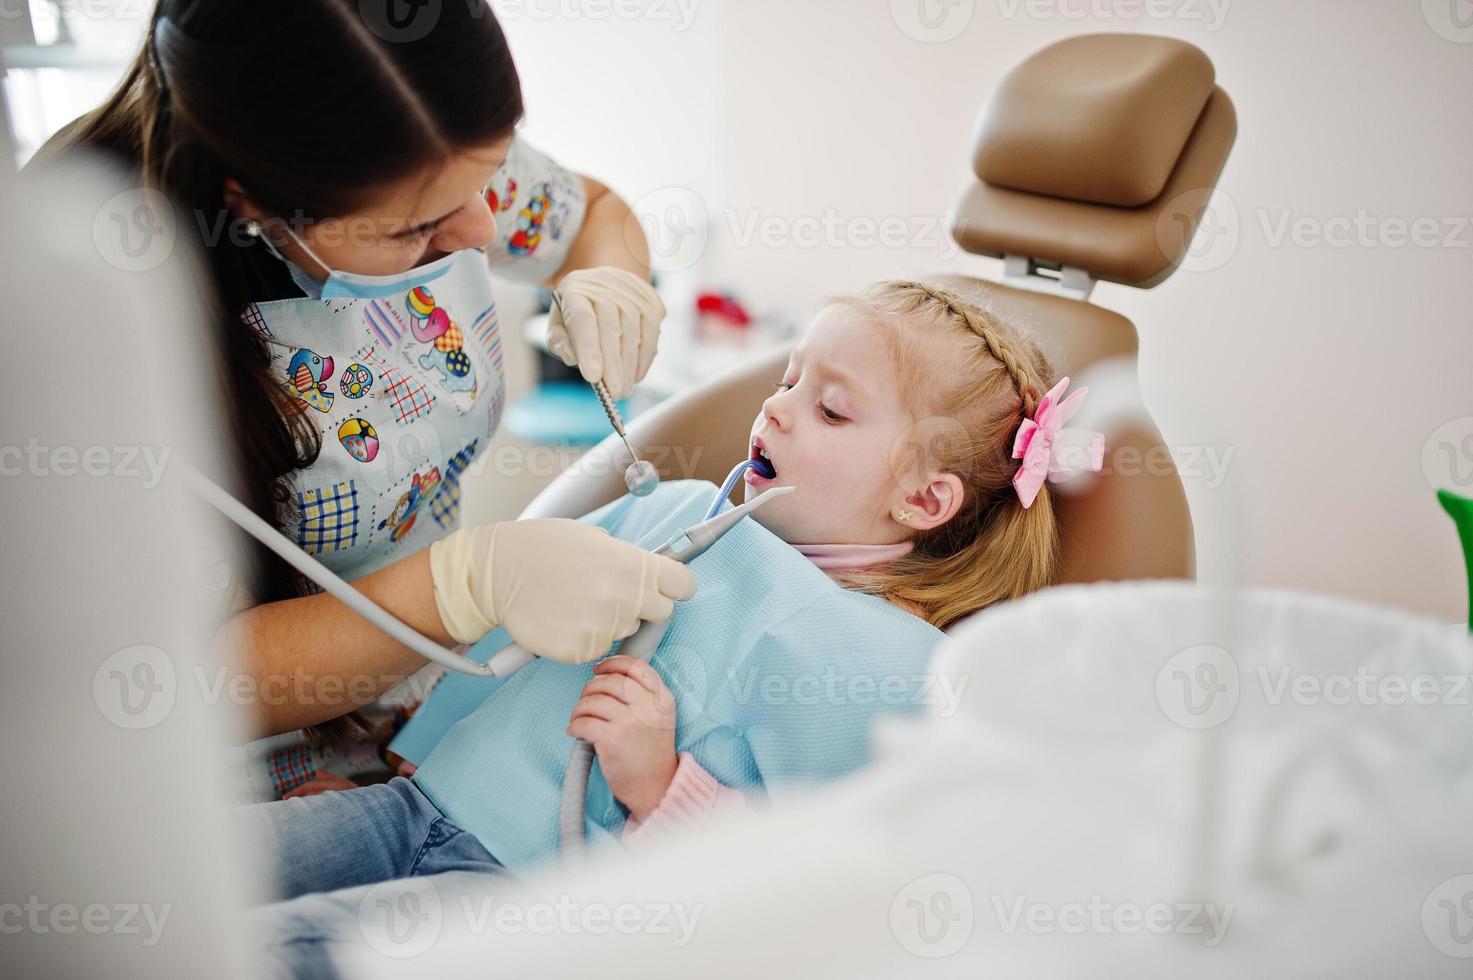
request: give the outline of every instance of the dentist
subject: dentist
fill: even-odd
[[[561,168],[515,134],[523,109],[517,70],[491,9],[472,1],[403,6],[388,0],[158,0],[142,53],[110,100],[55,137],[42,156],[80,145],[112,155],[171,198],[180,234],[198,234],[218,307],[206,329],[219,352],[227,425],[220,438],[235,449],[240,495],[247,505],[400,619],[441,643],[471,643],[499,626],[534,653],[568,662],[589,662],[645,620],[662,620],[695,589],[689,569],[569,520],[525,520],[459,529],[460,478],[490,444],[505,401],[502,344],[490,274],[557,285],[568,320],[554,314],[548,337],[552,351],[621,398],[649,368],[665,308],[648,282],[648,251],[627,207],[602,185]],[[263,693],[255,726],[260,735],[328,721],[372,699],[424,662],[252,542],[250,568],[238,574],[223,634]]]

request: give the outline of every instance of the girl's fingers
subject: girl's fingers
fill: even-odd
[[[656,671],[646,662],[638,658],[618,655],[605,658],[597,664],[594,671],[595,675],[604,675],[621,674],[630,678],[653,694],[657,694],[665,688],[664,682]]]
[[[608,732],[608,722],[592,717],[575,718],[567,727],[566,733],[571,736],[597,745]]]
[[[607,722],[613,721],[621,711],[627,710],[627,705],[605,694],[595,693],[583,697],[575,705],[570,718],[588,717]]]
[[[595,677],[586,684],[581,695],[585,697],[592,694],[603,694],[628,705],[632,698],[642,693],[640,685],[625,675],[614,673],[606,673]]]

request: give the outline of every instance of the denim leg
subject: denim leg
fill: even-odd
[[[475,837],[448,821],[410,780],[397,777],[389,783],[244,807],[239,811],[248,835],[255,837],[269,867],[270,880],[282,899],[406,877],[455,870],[498,870],[500,866]]]
[[[504,878],[497,873],[459,871],[342,889],[324,894],[311,894],[249,910],[247,923],[254,941],[251,968],[256,977],[286,980],[333,980],[343,974],[344,961],[361,966],[380,962],[382,971],[405,970],[414,957],[435,945],[443,929],[452,929],[493,895]]]

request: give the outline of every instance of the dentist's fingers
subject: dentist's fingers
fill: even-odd
[[[565,324],[569,337],[573,355],[582,376],[590,384],[603,378],[605,367],[600,338],[599,311],[593,300],[579,292],[563,297]]]
[[[656,587],[659,593],[674,600],[681,601],[691,598],[695,594],[697,586],[694,574],[689,567],[670,558],[651,554],[656,563],[657,574]]]
[[[566,366],[573,366],[576,362],[564,310],[565,306],[572,302],[572,297],[561,297],[561,302],[554,302],[549,312],[548,319],[547,345],[550,353],[562,360]]]
[[[623,385],[623,394],[614,397],[625,397],[632,392],[633,387],[639,376],[639,359],[642,334],[641,323],[641,315],[637,310],[620,310],[619,338],[621,361],[621,377]]]
[[[659,592],[653,591],[646,594],[639,610],[639,619],[657,623],[662,622],[670,618],[674,611],[674,600]]]
[[[640,339],[637,363],[634,378],[636,383],[646,376],[657,352],[659,335],[659,324],[641,323]]]
[[[617,303],[603,299],[595,300],[594,306],[597,316],[598,341],[603,369],[602,380],[614,399],[626,397],[631,388],[626,377],[622,352],[622,326],[620,309]]]

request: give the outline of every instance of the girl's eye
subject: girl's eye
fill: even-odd
[[[835,423],[845,421],[844,417],[834,412],[820,402],[819,404],[820,410],[826,420]]]
[[[793,385],[780,381],[775,384],[775,389],[779,393],[790,389]]]

